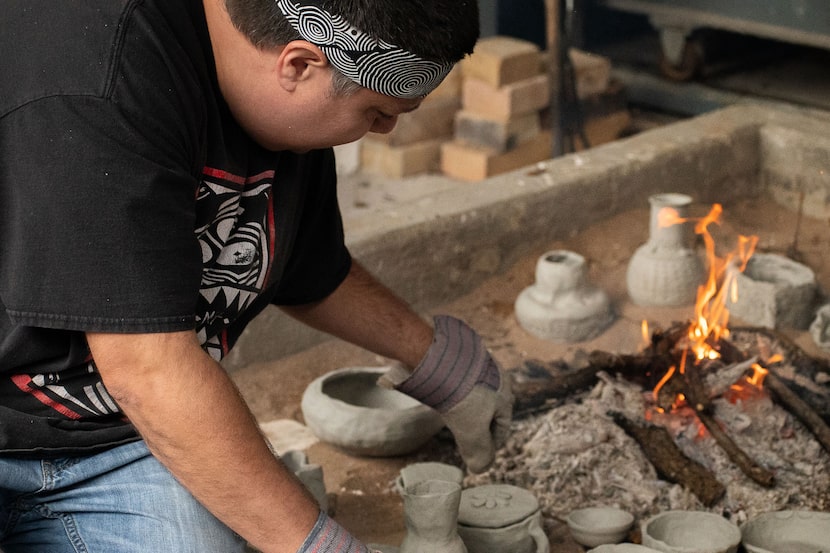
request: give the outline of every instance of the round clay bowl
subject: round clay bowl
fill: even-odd
[[[700,511],[686,511],[676,510],[662,513],[654,516],[642,523],[642,539],[643,545],[665,553],[735,553],[741,541],[741,532],[737,525],[716,514]]]
[[[741,528],[743,545],[748,553],[776,553],[780,552],[795,553],[816,553],[820,551],[830,551],[830,513],[809,511],[780,511],[762,514],[746,522]]]
[[[443,427],[443,422],[437,412],[400,392],[378,386],[377,379],[389,369],[385,367],[349,367],[330,372],[316,379],[306,388],[301,401],[301,407],[306,424],[321,440],[339,447],[353,454],[368,456],[395,456],[408,454],[420,448]]]
[[[605,544],[614,544],[622,541],[633,524],[634,518],[630,513],[619,509],[607,507],[590,507],[576,510],[569,513],[567,521],[571,534],[577,542],[585,546],[594,547]]]

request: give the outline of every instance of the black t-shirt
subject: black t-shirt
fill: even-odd
[[[350,265],[337,204],[334,159],[331,149],[299,154],[266,151],[251,141],[233,120],[220,95],[201,0],[100,0],[90,1],[6,0],[0,10],[0,207],[0,453],[49,456],[95,451],[138,438],[102,385],[85,340],[84,331],[131,333],[195,330],[205,350],[218,360],[231,348],[247,323],[269,303],[300,304],[323,298],[343,281]]]

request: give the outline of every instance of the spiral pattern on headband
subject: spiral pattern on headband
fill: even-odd
[[[328,58],[330,63],[347,77],[365,88],[397,98],[412,99],[423,97],[436,88],[455,64],[441,63],[423,59],[414,54],[387,42],[375,39],[351,25],[341,16],[331,14],[317,5],[304,0],[277,0],[277,6],[292,26],[302,38],[320,47]]]

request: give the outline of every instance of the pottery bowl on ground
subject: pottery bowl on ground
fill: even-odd
[[[605,544],[614,544],[623,540],[632,526],[634,519],[633,515],[620,509],[608,507],[590,507],[576,510],[569,513],[567,521],[571,534],[577,542],[585,546],[594,547]]]
[[[665,553],[736,553],[741,540],[741,532],[737,525],[716,514],[702,511],[690,511],[674,510],[655,515],[641,524],[643,545]]]
[[[761,514],[744,523],[741,528],[743,545],[748,553],[776,553],[780,552],[795,553],[809,553],[830,552],[830,513],[811,511],[780,511]]]
[[[444,426],[439,414],[434,410],[398,391],[381,387],[377,383],[378,378],[387,371],[388,367],[348,367],[332,371],[316,379],[306,388],[301,401],[301,408],[306,424],[321,440],[339,447],[353,454],[368,456],[395,456],[408,454],[420,448]]]

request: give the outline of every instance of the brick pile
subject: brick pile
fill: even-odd
[[[551,88],[547,69],[548,55],[532,42],[507,36],[491,36],[479,40],[474,52],[460,63],[416,111],[400,115],[395,129],[389,134],[370,133],[361,142],[360,167],[365,172],[392,178],[403,178],[425,173],[441,172],[449,177],[472,182],[549,159],[554,151],[549,112]],[[591,147],[617,139],[631,123],[623,87],[611,78],[611,65],[609,59],[572,48],[568,52],[574,71],[575,90],[582,114],[582,130]],[[586,147],[575,131],[575,109],[562,112],[565,131],[574,135],[574,150]]]

